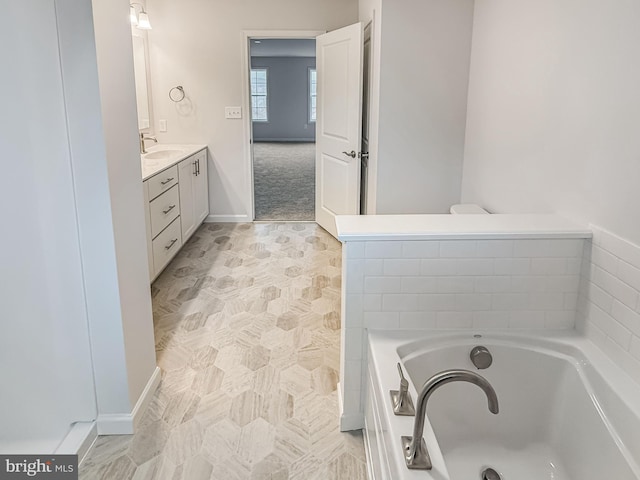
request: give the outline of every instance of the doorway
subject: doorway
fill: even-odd
[[[249,87],[253,182],[254,218],[258,221],[315,221],[315,156],[316,86],[315,39],[303,38],[249,38]]]

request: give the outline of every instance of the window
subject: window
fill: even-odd
[[[317,74],[316,69],[310,68],[309,71],[309,122],[316,122],[316,104]]]
[[[252,121],[268,121],[267,96],[267,68],[261,68],[259,69],[251,69],[250,76],[251,90]]]

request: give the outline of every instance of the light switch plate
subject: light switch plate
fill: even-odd
[[[162,132],[167,132],[167,121],[166,119],[162,119],[160,120],[159,121],[159,131]]]
[[[242,109],[239,105],[235,107],[225,107],[225,118],[228,119],[241,119],[242,117]]]

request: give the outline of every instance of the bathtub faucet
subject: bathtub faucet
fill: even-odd
[[[402,435],[402,446],[406,464],[409,469],[431,470],[433,466],[423,437],[427,401],[436,389],[448,383],[461,381],[473,383],[481,388],[486,394],[488,401],[488,407],[491,413],[497,414],[499,409],[497,396],[493,388],[485,378],[471,371],[455,370],[446,370],[436,374],[426,381],[418,395],[416,413],[412,437]]]

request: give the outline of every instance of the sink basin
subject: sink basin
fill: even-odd
[[[183,150],[170,149],[165,150],[160,150],[148,153],[143,155],[144,160],[159,160],[168,159],[179,155],[183,153]]]

